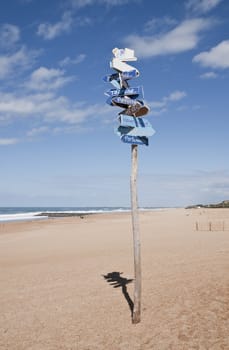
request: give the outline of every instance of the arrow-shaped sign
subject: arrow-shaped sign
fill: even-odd
[[[120,114],[118,118],[118,120],[120,124],[120,126],[127,127],[139,127],[151,127],[151,125],[149,121],[145,118],[144,119],[139,117],[140,118],[138,118],[131,116],[123,114]]]
[[[135,96],[141,98],[139,99],[143,99],[144,97],[143,87],[141,86],[137,87],[133,87],[117,89],[111,89],[105,92],[105,95],[112,97],[121,96]]]
[[[128,97],[109,97],[106,102],[110,105],[113,106],[117,106],[123,108],[128,108],[128,106],[132,106],[136,105],[138,108],[139,109],[142,104],[138,101],[134,99],[132,99]]]
[[[116,58],[117,58],[122,61],[136,61],[137,59],[134,55],[134,50],[130,49],[127,48],[123,49],[114,48],[112,51],[112,52]]]
[[[127,135],[123,135],[122,137],[121,135],[121,141],[125,143],[128,143],[138,145],[144,145],[148,146],[149,145],[149,141],[147,137],[140,137]]]
[[[118,89],[123,87],[125,88],[129,88],[127,81],[133,78],[135,78],[139,76],[139,72],[135,69],[132,69],[134,70],[128,72],[116,73],[108,75],[106,75],[103,79],[103,81],[108,82],[110,82],[114,87]]]
[[[130,128],[132,127],[125,127],[119,126],[116,131],[116,132],[119,136],[126,135],[136,136],[143,137],[141,136],[149,137],[155,134],[155,130],[151,127],[141,128],[143,127]]]
[[[133,67],[124,62],[123,62],[118,58],[113,58],[111,62],[110,63],[110,67],[118,71],[119,72],[129,72],[133,71]],[[137,73],[135,73],[139,75],[139,71],[137,70],[136,69]]]
[[[116,105],[121,107],[126,108],[129,106],[138,106],[140,108],[143,104],[143,102],[136,100],[132,98],[127,97],[121,97],[117,96],[119,97],[113,97],[112,100],[112,105]]]
[[[121,77],[122,80],[129,80],[135,78],[139,76],[138,71],[132,67],[132,69],[133,70],[120,73],[116,73],[108,75],[106,75],[103,79],[104,82],[111,82],[113,80],[117,80]]]
[[[116,129],[116,133],[120,136],[125,135],[138,136],[142,137],[141,136],[149,137],[155,134],[155,131],[149,121],[146,119],[132,117],[128,117],[133,119],[133,121],[125,121],[125,119],[123,124],[121,120],[121,122],[120,126]],[[132,124],[131,126],[126,124]]]
[[[135,78],[139,76],[139,71],[135,69],[131,70],[133,71],[126,71],[125,73],[125,71],[121,73],[121,78],[124,80],[129,80]]]

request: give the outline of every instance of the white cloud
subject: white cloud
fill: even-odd
[[[11,24],[4,24],[0,26],[0,47],[7,48],[12,46],[17,42],[19,41],[20,37],[20,31],[19,27],[16,26]]]
[[[201,108],[201,106],[199,105],[195,105],[191,108],[194,110],[200,110]]]
[[[33,102],[29,95],[28,98],[24,97],[18,97],[13,94],[7,93],[0,93],[0,113],[3,115],[7,116],[7,117],[13,115],[25,115],[29,114],[33,112],[35,108],[34,101]]]
[[[202,52],[193,58],[193,62],[199,63],[200,64],[205,67],[218,68],[222,69],[229,68],[229,40],[225,40],[220,43],[216,46],[212,48],[208,51]]]
[[[167,29],[172,26],[172,27],[177,24],[177,21],[174,19],[168,16],[165,16],[161,18],[153,18],[145,23],[144,27],[145,31],[151,31],[159,30],[163,32]]]
[[[81,123],[89,119],[94,118],[96,110],[96,117],[98,117],[107,114],[107,110],[106,106],[97,104],[89,105],[89,107],[86,103],[80,104],[70,105],[68,100],[63,97],[56,101],[56,105],[55,108],[50,109],[46,113],[46,120],[53,121],[59,121],[65,123],[74,124]]]
[[[177,90],[173,92],[169,95],[170,96],[163,98],[167,101],[178,101],[182,99],[187,96],[186,92]]]
[[[73,23],[73,21],[71,13],[68,11],[64,13],[60,21],[54,24],[47,23],[43,23],[39,25],[38,29],[37,34],[47,40],[50,40],[55,38],[63,33],[69,32],[71,30]]]
[[[186,4],[187,9],[192,11],[196,13],[206,13],[213,9],[214,8],[221,2],[224,0],[188,0]]]
[[[37,35],[41,36],[42,37],[46,40],[51,40],[64,33],[69,33],[72,29],[73,26],[78,26],[78,27],[90,25],[93,21],[88,17],[77,17],[73,18],[73,14],[72,11],[66,11],[63,15],[61,19],[61,20],[54,24],[48,23],[42,23],[38,26]]]
[[[156,110],[158,109],[152,109],[151,111],[151,115],[156,116],[161,116],[159,115],[163,114],[169,110],[166,108],[162,108],[160,109]]]
[[[111,109],[109,106],[96,104],[89,105],[85,102],[75,103],[74,105],[66,96],[58,96],[54,93],[48,92],[43,93],[37,93],[19,96],[20,95],[9,93],[0,93],[0,113],[2,121],[9,122],[17,118],[32,118],[47,123],[57,122],[67,124],[76,125],[85,122],[90,119],[96,117],[102,117],[108,115]]]
[[[12,145],[18,143],[19,141],[19,139],[15,138],[0,138],[0,146]]]
[[[133,1],[135,0],[98,0],[98,3],[104,4],[112,7],[113,6],[117,6],[124,5],[128,3],[140,1],[138,0]]]
[[[148,102],[147,100],[147,104],[152,108],[151,114],[152,112],[152,115],[159,115],[166,112],[167,110],[168,104],[171,102],[175,102],[181,100],[187,96],[186,92],[177,90],[174,91],[167,96],[163,97],[160,101],[154,101]]]
[[[201,75],[200,76],[201,79],[214,79],[218,77],[218,75],[214,72],[207,72]]]
[[[84,7],[88,5],[89,5],[93,4],[94,0],[70,0],[71,3],[73,7],[79,8]]]
[[[23,47],[14,53],[6,55],[0,55],[0,79],[4,79],[20,68],[20,70],[30,67],[34,60],[37,55],[37,52],[33,51],[29,51],[24,47]]]
[[[42,127],[33,128],[27,132],[27,136],[32,137],[40,135],[48,132],[49,130],[50,129],[46,126],[40,126]]]
[[[79,54],[77,57],[73,58],[73,59],[68,56],[64,58],[64,59],[59,62],[59,65],[62,67],[72,64],[78,64],[84,61],[86,57],[86,55],[84,54]]]
[[[200,39],[201,32],[209,28],[212,24],[211,20],[200,18],[185,20],[180,24],[170,31],[166,33],[159,35],[146,36],[132,35],[127,36],[124,40],[125,44],[132,48],[136,50],[136,55],[140,57],[151,57],[155,56],[162,55],[174,54],[187,51],[192,49],[196,47]]]
[[[161,101],[157,101],[147,102],[148,105],[154,109],[158,109],[163,108],[166,106],[166,100],[165,102],[164,97]]]
[[[41,67],[37,69],[31,74],[31,75],[29,80],[24,84],[28,89],[35,90],[54,90],[59,88],[65,85],[74,79],[72,78],[74,77],[66,77],[64,71],[59,69],[52,69],[54,68],[49,69],[45,67]]]
[[[128,0],[70,0],[71,5],[76,8],[81,8],[90,5],[106,5],[111,7],[116,6],[124,5],[131,2],[133,3],[134,1]],[[135,3],[136,2],[140,1],[139,0],[135,0]]]
[[[186,105],[182,105],[178,107],[177,108],[176,110],[180,112],[187,110],[188,107]]]

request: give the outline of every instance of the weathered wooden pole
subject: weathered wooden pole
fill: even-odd
[[[119,107],[123,110],[118,115],[119,124],[116,131],[122,142],[131,144],[131,158],[132,162],[131,179],[131,199],[132,215],[133,237],[134,259],[135,282],[134,291],[134,304],[132,318],[132,323],[136,324],[140,322],[141,314],[141,260],[139,222],[138,213],[137,186],[138,151],[138,145],[149,145],[148,137],[153,135],[155,132],[150,123],[143,117],[149,113],[150,109],[144,102],[144,95],[142,87],[137,87],[131,88],[129,84],[130,80],[139,76],[139,71],[128,63],[138,59],[134,56],[134,50],[126,48],[122,49],[114,48],[112,52],[114,56],[109,66],[114,69],[115,73],[107,75],[102,79],[106,82],[110,82],[115,88],[109,90],[104,94],[108,96],[107,104]]]
[[[134,306],[132,318],[132,323],[136,324],[140,322],[141,312],[141,251],[140,236],[139,223],[138,210],[137,187],[137,183],[138,161],[138,145],[131,145],[131,161],[132,165],[131,174],[131,197],[132,219],[133,237],[134,259],[135,282],[134,291]]]

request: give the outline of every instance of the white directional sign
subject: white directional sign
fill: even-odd
[[[134,50],[128,48],[122,49],[114,48],[112,51],[113,55],[114,53],[115,58],[117,58],[121,61],[136,61],[137,59],[134,55]]]

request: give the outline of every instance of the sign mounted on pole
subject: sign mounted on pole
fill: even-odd
[[[135,273],[134,304],[132,316],[132,321],[134,324],[140,322],[141,306],[141,273],[140,240],[137,195],[137,179],[138,157],[138,145],[144,145],[148,146],[149,142],[148,137],[152,136],[155,132],[149,121],[142,117],[148,114],[149,108],[144,102],[144,94],[142,86],[130,87],[129,80],[139,77],[139,71],[127,62],[137,61],[137,59],[134,55],[134,50],[126,48],[122,49],[114,48],[112,52],[114,56],[110,63],[110,67],[116,71],[112,74],[107,75],[102,79],[106,82],[110,82],[115,87],[104,93],[108,96],[107,103],[112,106],[116,106],[122,108],[122,109],[117,118],[120,125],[116,128],[116,132],[119,136],[122,142],[131,144],[131,160],[132,164],[131,175],[131,199],[132,219],[134,250],[134,269]]]
[[[105,95],[112,97],[123,96],[130,96],[133,98],[143,99],[144,97],[143,87],[141,86],[137,87],[135,87],[129,88],[131,87],[126,88],[116,89],[111,89],[106,92],[105,91]]]
[[[114,56],[110,63],[110,67],[116,71],[112,74],[107,75],[102,79],[106,82],[110,82],[115,88],[109,90],[104,93],[109,97],[106,102],[110,105],[119,107],[123,109],[119,114],[122,116],[124,115],[129,116],[133,118],[137,118],[142,117],[148,114],[149,108],[144,102],[144,92],[142,86],[132,87],[129,84],[130,80],[139,77],[139,72],[136,68],[126,62],[136,61],[137,59],[134,55],[134,50],[128,49],[129,48],[121,49],[116,48],[112,50]],[[147,137],[152,136],[155,132],[149,124],[147,127],[143,124],[136,121],[133,127],[138,129],[131,132],[132,136],[143,136]],[[148,145],[148,143],[140,143],[136,139],[136,144]],[[128,138],[125,137],[123,139],[123,133],[119,134],[121,140]],[[120,126],[125,127],[121,123]],[[131,140],[134,142],[134,138]],[[140,131],[141,127],[143,129]]]

